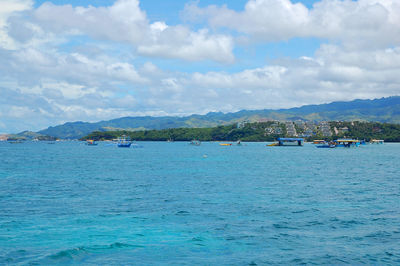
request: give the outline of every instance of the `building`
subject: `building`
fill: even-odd
[[[237,123],[237,127],[238,129],[242,128],[247,124],[250,122],[247,120],[243,121]]]
[[[289,121],[287,122],[285,122],[286,130],[286,135],[289,136],[297,136],[297,132],[293,123],[294,122]]]
[[[328,137],[332,136],[332,132],[330,128],[329,122],[324,121],[322,122],[321,122],[320,126],[320,130],[323,136]]]

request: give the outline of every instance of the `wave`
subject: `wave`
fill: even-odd
[[[59,252],[47,256],[43,259],[45,264],[48,264],[45,262],[66,262],[70,260],[78,260],[83,259],[89,255],[106,251],[110,251],[118,249],[126,249],[139,248],[143,246],[124,243],[117,242],[107,245],[103,245],[83,246],[59,251]]]

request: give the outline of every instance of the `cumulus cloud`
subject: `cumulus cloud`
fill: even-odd
[[[143,38],[148,27],[148,22],[145,13],[140,10],[138,1],[134,0],[120,0],[110,7],[73,7],[70,5],[57,5],[47,2],[42,5],[33,12],[33,16],[43,29],[57,33],[86,34],[94,38],[106,40],[121,41],[132,43],[138,43]]]
[[[112,6],[106,7],[73,7],[70,5],[57,5],[50,3],[45,3],[32,12],[33,21],[44,30],[55,34],[78,35],[86,35],[97,40],[103,40],[126,43],[136,48],[139,55],[155,57],[176,58],[189,61],[210,60],[225,63],[232,63],[234,57],[232,52],[233,46],[233,41],[231,37],[227,35],[217,34],[211,34],[206,28],[198,31],[192,31],[188,28],[182,25],[174,26],[169,26],[161,21],[150,23],[147,18],[145,12],[140,9],[138,0],[117,0]],[[23,35],[27,36],[29,32],[28,27],[18,26],[14,26],[11,34],[16,36]],[[15,25],[22,25],[21,21],[16,21]]]
[[[196,2],[186,5],[184,15],[187,20],[197,20],[206,19],[212,27],[224,27],[241,33],[250,35],[253,39],[260,41],[277,41],[286,40],[296,37],[309,37],[324,38],[336,41],[340,41],[349,46],[380,48],[389,45],[395,45],[400,44],[400,2],[395,0],[363,0],[353,1],[323,0],[314,4],[310,10],[301,3],[293,3],[289,0],[249,0],[242,11],[237,12],[226,7],[210,6],[203,8],[198,7]]]
[[[12,38],[11,39],[7,33],[7,27],[9,26],[8,19],[16,13],[31,9],[33,2],[32,0],[13,0],[15,1],[0,0],[0,7],[1,5],[0,12],[0,47],[11,49],[13,49],[15,45]]]
[[[166,27],[161,30],[158,29],[153,32],[153,38],[149,41],[145,42],[138,46],[138,53],[142,55],[163,57],[170,58],[177,58],[192,61],[210,60],[225,63],[231,63],[234,61],[234,57],[232,53],[233,47],[233,41],[231,37],[223,35],[210,35],[208,30],[204,29],[197,32],[191,32],[188,28],[180,26],[173,27]]]

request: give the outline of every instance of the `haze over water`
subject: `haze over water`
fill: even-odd
[[[319,264],[400,264],[400,169],[398,165],[400,159],[399,144],[369,145],[356,148],[317,149],[310,144],[300,147],[266,147],[264,143],[247,143],[243,146],[222,147],[215,143],[204,143],[197,147],[185,143],[143,142],[141,148],[125,149],[103,143],[92,147],[79,142],[60,142],[53,145],[30,142],[15,145],[0,142],[0,264],[59,264],[63,263],[156,265],[163,264],[222,264],[245,265],[314,263]]]

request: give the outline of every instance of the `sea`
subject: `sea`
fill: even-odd
[[[265,143],[244,143],[240,146],[221,146],[216,142],[204,142],[199,146],[193,146],[185,142],[140,142],[130,148],[119,148],[112,143],[101,142],[95,147],[76,141],[28,142],[16,144],[0,141],[0,265],[250,265],[347,264],[400,265],[400,144],[365,145],[355,148],[318,149],[308,142],[302,147],[267,147]]]

